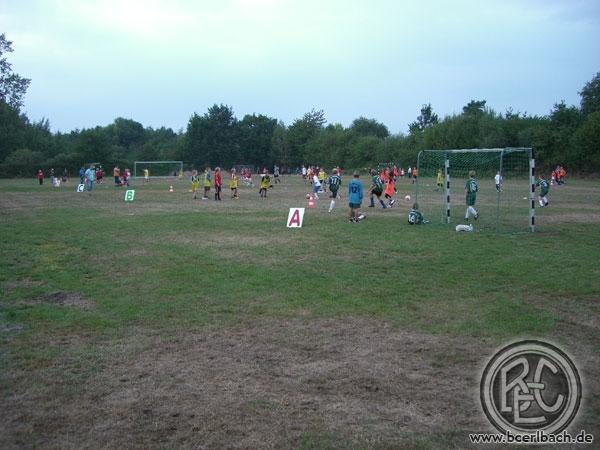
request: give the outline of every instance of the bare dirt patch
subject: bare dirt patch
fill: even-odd
[[[496,347],[489,341],[472,338],[452,338],[401,330],[371,320],[346,318],[311,320],[295,319],[240,325],[227,329],[194,333],[184,332],[166,337],[137,330],[135,334],[100,346],[96,354],[104,355],[89,367],[82,367],[81,358],[65,357],[41,373],[13,373],[2,396],[5,406],[0,413],[6,431],[0,438],[0,447],[87,448],[297,448],[312,442],[326,442],[332,447],[407,448],[418,444],[426,448],[468,447],[467,432],[491,430],[480,411],[478,392],[480,369]]]
[[[49,304],[68,307],[75,307],[83,309],[90,309],[96,306],[94,302],[88,299],[79,293],[60,291],[54,291],[56,292],[47,293],[27,302],[29,304]]]

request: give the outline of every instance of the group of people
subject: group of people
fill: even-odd
[[[223,181],[220,167],[216,167],[213,174],[210,166],[207,165],[202,176],[200,176],[197,170],[192,170],[191,181],[191,190],[193,198],[196,199],[199,191],[201,180],[203,185],[203,191],[202,200],[208,200],[209,198],[211,187],[214,187],[214,201],[222,201],[222,189]],[[238,199],[238,176],[235,168],[231,170],[229,185],[232,199]]]
[[[68,172],[67,168],[64,168],[61,179],[56,176],[54,168],[49,169],[49,175],[51,182],[52,186],[59,187],[61,182],[66,184],[68,181]],[[36,178],[38,181],[39,185],[43,185],[45,177],[44,173],[40,168],[36,173]]]

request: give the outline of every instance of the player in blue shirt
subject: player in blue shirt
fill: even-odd
[[[353,179],[350,181],[348,189],[349,197],[349,219],[351,223],[357,223],[366,217],[365,215],[360,213],[359,211],[363,198],[363,187],[361,182],[359,179],[360,174],[356,170],[353,175]]]

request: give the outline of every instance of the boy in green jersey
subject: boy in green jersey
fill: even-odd
[[[539,203],[541,207],[546,207],[549,203],[547,197],[547,195],[549,191],[549,185],[548,181],[544,179],[543,175],[540,175],[538,180],[535,185],[540,187],[539,199]]]
[[[334,168],[332,174],[328,180],[329,187],[331,194],[331,201],[330,206],[328,212],[331,213],[335,206],[335,203],[338,196],[338,191],[341,185],[341,179],[336,168]]]
[[[475,178],[475,171],[471,170],[469,173],[469,180],[467,180],[465,187],[465,192],[467,209],[465,215],[465,219],[469,221],[470,215],[473,215],[475,220],[477,220],[479,216],[478,213],[474,207],[476,200],[476,195],[478,191],[478,184]]]
[[[429,223],[429,221],[424,218],[422,214],[418,209],[419,209],[419,207],[418,203],[414,203],[411,210],[409,211],[408,216],[408,223],[411,225],[417,225]]]
[[[384,209],[387,207],[384,202],[381,198],[383,191],[383,183],[380,177],[374,169],[371,170],[372,184],[369,190],[370,198],[370,202],[369,207],[375,207],[373,195],[375,195]]]

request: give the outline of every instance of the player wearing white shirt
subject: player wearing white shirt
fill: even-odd
[[[494,179],[495,179],[495,184],[497,192],[501,192],[502,177],[500,173],[501,172],[497,172]]]

